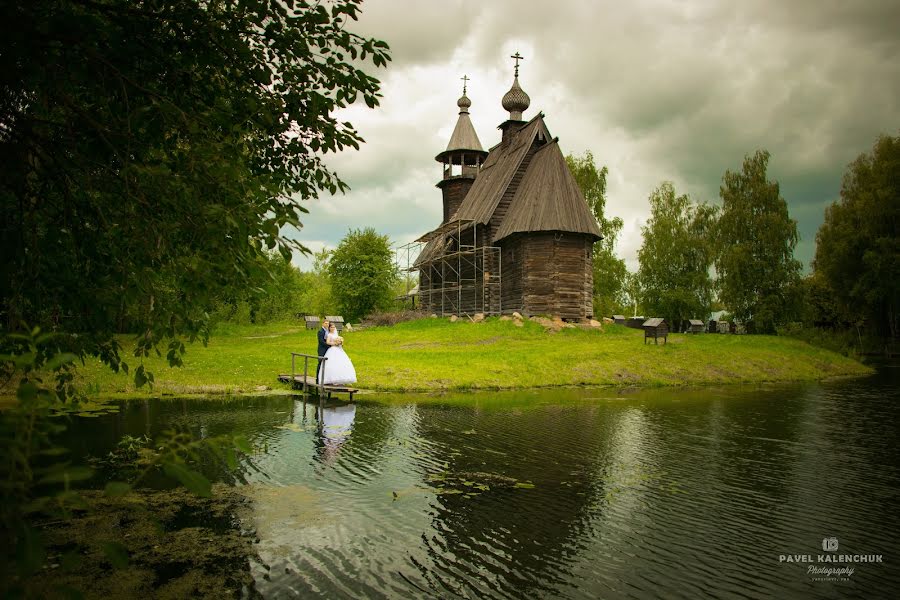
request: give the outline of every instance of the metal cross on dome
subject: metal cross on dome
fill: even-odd
[[[466,76],[468,75],[463,74],[465,75],[460,79],[464,81],[463,95],[467,94],[466,93],[467,80],[468,82],[469,78]]]
[[[523,58],[518,51],[513,55],[510,56],[515,60],[515,75],[517,78],[518,74],[519,64],[519,60],[524,60],[524,56]]]

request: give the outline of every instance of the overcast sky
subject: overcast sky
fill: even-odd
[[[764,147],[771,153],[768,178],[777,180],[802,236],[795,255],[808,267],[814,252],[816,234],[826,206],[838,198],[843,171],[860,153],[870,151],[878,134],[900,134],[900,0],[758,0],[738,2],[639,0],[629,2],[571,1],[370,0],[364,3],[362,18],[347,29],[389,42],[393,59],[388,68],[368,71],[382,81],[383,102],[375,111],[358,105],[341,112],[340,119],[352,121],[367,142],[362,148],[331,157],[327,162],[352,188],[346,195],[327,196],[309,203],[304,227],[296,236],[314,250],[335,246],[350,228],[373,227],[400,245],[437,226],[441,219],[440,166],[433,157],[444,150],[456,121],[463,74],[468,75],[471,118],[485,150],[499,141],[497,126],[508,117],[499,102],[512,83],[514,52],[522,53],[519,82],[532,99],[525,120],[543,110],[551,135],[558,136],[563,153],[580,155],[590,149],[598,165],[609,168],[607,213],[625,221],[617,252],[636,271],[641,226],[649,216],[648,195],[665,179],[696,202],[719,202],[718,188],[725,169],[740,170],[744,156]],[[311,261],[298,255],[294,263],[306,270]]]

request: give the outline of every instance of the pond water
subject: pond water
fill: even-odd
[[[378,401],[303,403],[300,398],[274,397],[215,401],[168,400],[127,403],[120,414],[80,420],[72,443],[84,454],[102,455],[124,434],[151,436],[173,426],[189,428],[197,435],[245,434],[260,451],[242,461],[237,482],[250,497],[259,558],[251,565],[257,589],[264,597],[660,598],[885,598],[900,588],[900,468],[897,425],[900,415],[900,369],[886,367],[871,378],[810,384],[637,391],[586,389],[433,396],[377,396]],[[843,566],[819,560],[842,555],[881,555],[881,562],[852,562],[853,574],[810,573],[812,568]]]

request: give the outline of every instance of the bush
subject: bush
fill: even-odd
[[[393,312],[384,312],[380,311],[370,314],[362,321],[361,325],[365,327],[380,326],[392,326],[402,322],[422,319],[428,316],[425,313],[420,311],[407,309]]]
[[[877,338],[854,328],[838,328],[832,329],[807,326],[795,322],[778,327],[777,334],[805,341],[812,345],[830,350],[851,357],[867,354],[880,353],[883,349],[883,343]]]

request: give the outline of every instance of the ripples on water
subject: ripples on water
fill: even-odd
[[[739,598],[886,597],[898,587],[900,517],[897,420],[900,395],[896,370],[868,379],[809,385],[647,391],[583,390],[501,393],[436,398],[382,397],[380,402],[330,403],[324,409],[289,398],[247,399],[226,403],[168,401],[129,405],[121,415],[85,426],[98,428],[92,444],[111,444],[123,434],[153,433],[173,425],[189,426],[198,434],[245,433],[262,451],[245,460],[240,474],[253,503],[261,564],[253,566],[259,592],[266,596],[496,598]],[[779,563],[781,554],[822,554],[823,537],[838,537],[841,554],[882,554],[884,564],[858,564],[848,581],[812,581],[804,564]]]

